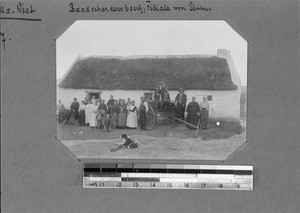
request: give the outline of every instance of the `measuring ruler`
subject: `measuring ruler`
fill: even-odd
[[[154,189],[202,189],[235,190],[253,190],[253,166],[242,166],[220,165],[189,165],[167,164],[116,164],[88,163],[84,165],[83,182],[83,187],[88,188],[136,188],[145,189],[149,188]]]

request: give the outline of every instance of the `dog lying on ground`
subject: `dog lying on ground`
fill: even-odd
[[[111,149],[111,152],[115,152],[120,149],[125,148],[131,149],[138,148],[139,144],[139,142],[137,141],[132,140],[127,134],[122,134],[120,138],[123,140],[123,143],[119,145],[117,145],[119,146],[113,149]]]

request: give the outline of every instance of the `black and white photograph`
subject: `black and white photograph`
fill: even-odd
[[[197,0],[162,1],[158,0],[90,1],[67,1],[5,0],[0,2],[1,132],[1,213],[83,213],[87,212],[124,213],[284,213],[299,213],[300,142],[299,121],[300,13],[298,0],[227,0],[205,1]]]
[[[152,21],[89,21],[76,21],[56,40],[56,64],[57,138],[79,159],[89,158],[112,159],[152,159],[185,160],[224,160],[228,157],[246,142],[247,100],[247,41],[241,36],[224,20],[194,21]]]

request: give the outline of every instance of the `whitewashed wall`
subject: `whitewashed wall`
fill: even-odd
[[[196,101],[200,102],[204,96],[212,95],[212,101],[209,101],[210,107],[210,118],[218,119],[223,120],[230,121],[234,121],[239,120],[240,116],[240,101],[241,93],[240,89],[238,90],[221,91],[199,90],[190,90],[185,92],[188,99],[188,103],[190,102],[193,96],[196,97]],[[136,101],[136,105],[139,105],[140,101],[140,97],[146,92],[153,92],[146,90],[138,90],[140,91],[132,90],[106,90],[101,93],[101,98],[106,100],[106,102],[109,101],[110,95],[114,95],[114,99],[125,99],[130,98]],[[61,99],[66,108],[69,108],[71,104],[74,97],[76,97],[79,101],[83,100],[86,94],[84,89],[67,89],[57,88],[57,100]],[[171,100],[175,101],[174,100],[179,91],[169,91]]]

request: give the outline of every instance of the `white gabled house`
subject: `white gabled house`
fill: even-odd
[[[199,55],[163,56],[147,56],[125,57],[78,57],[72,65],[57,87],[57,99],[61,99],[63,104],[68,108],[75,96],[80,101],[86,97],[99,96],[107,102],[111,94],[116,99],[125,99],[130,98],[139,104],[141,96],[145,93],[152,92],[160,82],[164,82],[168,87],[171,100],[175,100],[179,88],[184,88],[190,103],[192,96],[196,97],[196,101],[200,102],[205,95],[207,97],[210,105],[210,110],[209,114],[211,118],[227,121],[239,121],[240,115],[241,81],[229,50],[223,49],[219,49],[216,55],[207,56]]]

